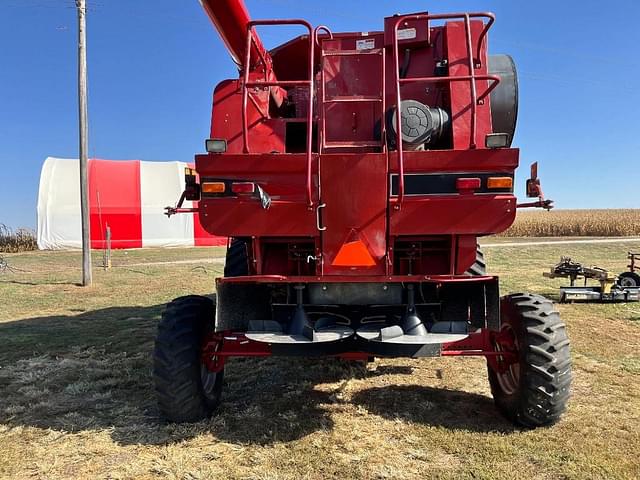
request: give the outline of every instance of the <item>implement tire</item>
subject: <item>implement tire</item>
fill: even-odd
[[[640,287],[640,274],[633,272],[628,271],[621,273],[618,277],[618,285],[625,287]]]
[[[178,298],[168,304],[159,323],[153,355],[153,377],[161,416],[172,423],[195,422],[208,417],[220,403],[224,372],[210,372],[201,361],[201,351],[206,332],[214,326],[215,306],[213,301],[206,297],[192,295]]]
[[[538,295],[530,294],[513,294],[501,298],[502,333],[512,335],[518,357],[518,362],[510,365],[502,373],[495,371],[489,366],[488,375],[495,404],[502,414],[515,423],[528,428],[551,425],[557,422],[565,409],[569,398],[572,378],[570,348],[565,326],[550,300]]]

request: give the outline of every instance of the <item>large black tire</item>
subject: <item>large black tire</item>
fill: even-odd
[[[565,410],[570,394],[570,386],[572,379],[570,349],[565,326],[550,300],[538,295],[528,294],[513,294],[501,298],[501,309],[502,331],[511,334],[515,341],[519,362],[510,366],[505,372],[499,373],[488,367],[489,381],[496,406],[511,421],[525,427],[532,428],[554,424]]]
[[[222,390],[224,371],[210,372],[201,361],[200,355],[205,333],[214,325],[215,307],[214,302],[208,298],[194,295],[177,298],[168,304],[160,319],[153,355],[153,375],[160,413],[162,417],[172,422],[195,422],[208,417],[219,404]]]
[[[249,272],[248,258],[248,254],[247,250],[248,246],[248,238],[237,237],[239,238],[232,238],[229,246],[227,250],[224,271],[224,277],[228,277],[247,276]]]
[[[618,277],[618,284],[623,287],[640,287],[640,274],[633,272],[628,271],[621,273]]]
[[[476,259],[474,263],[470,266],[465,275],[474,276],[483,276],[487,275],[486,263],[484,257],[484,255],[478,244],[476,254]]]

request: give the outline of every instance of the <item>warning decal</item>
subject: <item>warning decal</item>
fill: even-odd
[[[398,40],[403,40],[412,39],[416,38],[417,33],[415,28],[405,28],[407,29],[402,29],[398,30],[398,32],[397,36]]]
[[[370,39],[357,40],[356,43],[356,50],[360,51],[361,50],[366,50],[375,48],[375,39],[372,38]]]

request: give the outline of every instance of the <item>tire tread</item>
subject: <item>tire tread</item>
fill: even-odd
[[[521,350],[520,377],[520,390],[509,398],[501,389],[495,373],[490,370],[489,377],[492,391],[497,407],[512,421],[529,428],[551,425],[557,422],[566,409],[572,379],[570,346],[565,326],[550,300],[536,294],[514,294],[503,298],[503,302],[511,303],[522,323],[521,332],[518,338]]]
[[[173,422],[194,422],[209,416],[216,405],[208,402],[202,391],[200,374],[201,362],[199,357],[200,345],[207,323],[207,319],[213,320],[215,313],[214,302],[206,297],[191,295],[175,299],[167,305],[159,323],[153,354],[153,376],[159,409],[162,417]],[[222,384],[222,375],[220,374],[220,388]]]

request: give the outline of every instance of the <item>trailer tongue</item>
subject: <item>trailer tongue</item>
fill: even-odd
[[[550,301],[535,295],[520,294],[499,298],[498,278],[488,275],[476,238],[506,230],[514,220],[517,204],[512,188],[519,152],[512,145],[518,106],[516,69],[510,56],[488,54],[488,31],[495,20],[491,13],[430,14],[426,12],[386,17],[381,31],[338,32],[297,19],[251,21],[241,0],[201,0],[239,69],[239,78],[222,81],[214,91],[211,131],[206,153],[195,156],[196,169],[187,171],[186,189],[178,206],[168,209],[168,214],[197,211],[204,229],[214,234],[230,237],[224,277],[216,280],[216,304],[204,297],[182,297],[169,304],[161,322],[156,346],[155,373],[161,411],[170,421],[196,420],[212,412],[220,400],[224,363],[233,356],[325,355],[349,358],[477,355],[486,357],[492,390],[498,408],[515,422],[532,427],[554,423],[565,409],[571,378],[569,348],[564,326]],[[267,52],[255,29],[298,25],[301,35]],[[520,206],[551,207],[543,197],[534,167],[527,192],[538,201]],[[198,202],[196,206],[183,206],[184,201]]]

